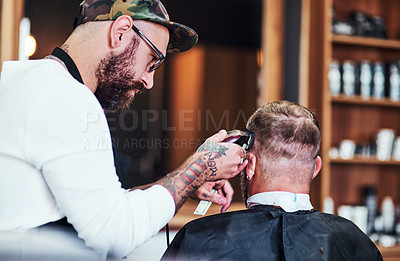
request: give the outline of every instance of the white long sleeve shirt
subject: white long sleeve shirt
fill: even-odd
[[[5,62],[1,76],[0,89],[0,231],[24,231],[60,219],[65,216],[88,246],[103,254],[108,252],[121,257],[127,255],[136,247],[155,234],[172,218],[175,211],[174,200],[166,188],[157,185],[145,190],[137,190],[130,192],[122,189],[115,172],[110,134],[103,110],[92,92],[84,85],[75,80],[61,64],[51,59],[45,59],[22,62]]]

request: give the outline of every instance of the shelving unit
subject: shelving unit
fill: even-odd
[[[310,92],[315,91],[314,100],[310,103],[320,109],[317,113],[321,122],[323,136],[322,145],[323,167],[321,176],[320,201],[329,196],[333,198],[336,206],[347,204],[359,204],[363,203],[362,187],[366,185],[372,185],[377,187],[378,205],[386,195],[391,196],[396,204],[400,204],[400,195],[396,189],[387,189],[388,183],[400,185],[400,175],[395,174],[400,171],[400,162],[392,161],[382,162],[376,159],[361,159],[345,160],[329,158],[329,151],[331,147],[338,146],[343,139],[352,139],[357,144],[372,142],[379,129],[386,128],[394,129],[397,135],[400,135],[400,101],[393,101],[387,98],[381,99],[364,99],[358,96],[348,97],[343,95],[332,96],[329,89],[328,74],[330,64],[332,60],[344,61],[349,60],[356,62],[367,60],[374,62],[380,61],[385,63],[400,60],[400,26],[396,20],[400,10],[400,2],[392,0],[364,0],[356,1],[334,0],[325,0],[321,1],[311,1],[310,56]],[[336,10],[336,17],[340,20],[349,20],[352,10],[359,10],[368,14],[382,16],[386,24],[388,39],[382,39],[354,36],[336,35],[331,32],[332,21],[331,10],[334,5]]]
[[[317,108],[317,116],[320,121],[322,133],[322,140],[321,153],[323,161],[323,165],[318,187],[313,190],[319,193],[319,206],[322,210],[322,202],[328,196],[333,198],[336,210],[339,205],[363,204],[363,195],[362,190],[364,186],[375,186],[377,190],[377,205],[380,209],[383,198],[387,196],[391,196],[396,206],[400,204],[400,161],[381,161],[373,157],[369,158],[356,157],[350,160],[334,159],[329,158],[329,150],[339,145],[342,140],[351,139],[357,144],[369,143],[374,142],[375,136],[380,129],[387,128],[395,130],[396,136],[400,136],[400,102],[387,99],[364,99],[358,96],[348,97],[343,95],[332,96],[330,92],[328,76],[331,61],[335,60],[342,62],[349,60],[356,62],[360,62],[364,60],[387,63],[400,60],[400,25],[398,18],[400,11],[400,1],[392,0],[360,0],[356,1],[336,0],[328,0],[316,1],[310,0],[310,8],[311,12],[309,40],[310,44],[309,69],[309,76],[310,108]],[[378,39],[355,36],[336,35],[331,32],[332,24],[332,9],[334,5],[336,10],[336,18],[340,20],[349,20],[352,10],[358,10],[371,15],[380,15],[384,19],[387,31],[388,39]],[[381,248],[385,260],[400,260],[400,253],[397,248]]]

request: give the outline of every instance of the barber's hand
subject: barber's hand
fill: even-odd
[[[214,182],[206,182],[194,193],[193,197],[201,200],[205,200],[221,205],[221,213],[223,213],[230,207],[233,197],[234,191],[230,183],[226,180],[222,180]],[[211,190],[216,189],[218,193],[212,193]]]
[[[246,151],[236,144],[232,143],[222,142],[227,137],[227,132],[222,130],[205,141],[192,156],[187,159],[181,166],[155,183],[163,186],[169,190],[175,202],[176,210],[180,208],[185,200],[197,190],[206,182],[215,182],[220,181],[225,185],[221,180],[228,180],[234,177],[244,169],[248,163],[248,160],[244,160],[246,157]],[[219,188],[227,195],[225,203],[223,203],[223,212],[227,209],[231,202],[232,198],[230,188],[226,184],[226,187],[223,186]]]
[[[207,181],[216,181],[225,179],[226,180],[232,178],[242,171],[246,166],[249,161],[245,159],[246,155],[246,152],[243,148],[236,144],[232,143],[223,142],[227,135],[227,133],[225,130],[221,130],[216,134],[207,139],[198,149],[196,153],[202,155],[201,160],[207,164],[208,173],[209,177],[208,177]]]

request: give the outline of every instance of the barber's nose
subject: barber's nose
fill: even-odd
[[[153,87],[154,81],[154,73],[155,73],[154,71],[150,72],[146,71],[148,72],[144,72],[140,78],[144,84],[145,88],[147,89],[151,89]]]

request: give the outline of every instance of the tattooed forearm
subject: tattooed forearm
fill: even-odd
[[[186,169],[183,173],[182,176],[186,184],[188,185],[194,181],[197,177],[207,169],[206,162],[201,158],[199,158],[187,168]]]
[[[188,197],[202,185],[206,181],[211,177],[216,175],[218,168],[215,160],[226,155],[225,152],[228,148],[211,141],[209,142],[206,141],[197,151],[197,153],[187,160],[183,166],[175,172],[169,174],[157,182],[159,184],[164,186],[170,191],[174,198],[176,206],[176,210],[178,210]]]
[[[196,190],[204,183],[207,178],[205,175],[205,171],[207,170],[206,164],[201,159],[197,159],[186,167],[183,171],[179,171],[169,174],[157,182],[158,184],[162,185],[167,188],[170,192],[174,199],[177,211],[192,193]]]
[[[209,151],[206,155],[207,159],[207,166],[209,170],[210,171],[209,176],[215,176],[218,169],[217,170],[215,159],[221,156],[217,154],[213,158],[213,154],[210,152]]]

